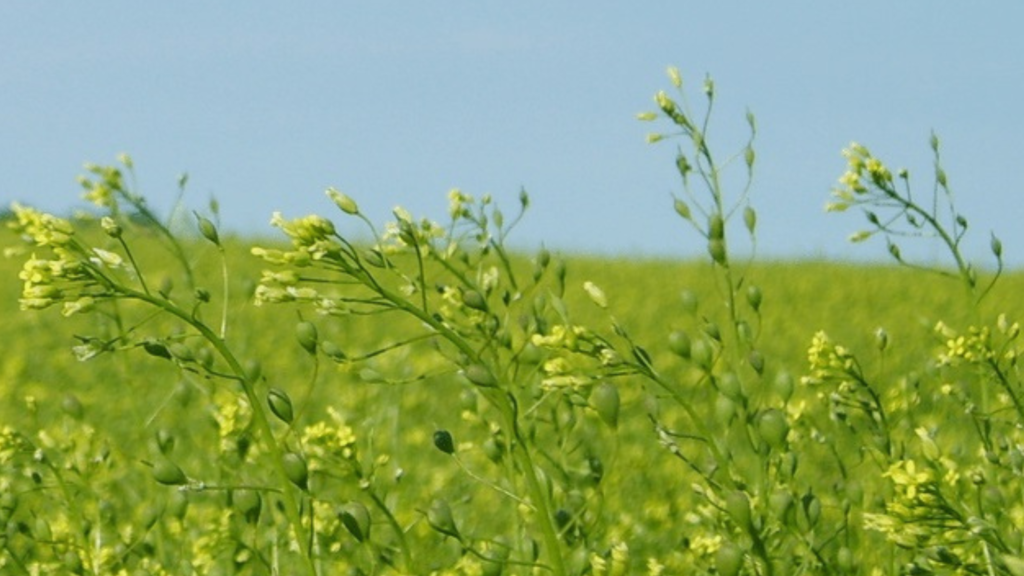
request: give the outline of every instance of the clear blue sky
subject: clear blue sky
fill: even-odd
[[[1024,34],[1024,2],[982,2],[672,2],[548,1],[350,2],[48,2],[5,0],[0,9],[0,205],[18,200],[56,211],[82,205],[74,179],[84,162],[111,163],[120,151],[133,155],[142,190],[163,214],[173,205],[177,174],[191,175],[186,201],[199,208],[216,195],[230,229],[267,234],[274,209],[291,216],[335,210],[322,191],[331,184],[353,196],[371,217],[382,222],[397,203],[416,213],[442,217],[452,186],[473,194],[491,193],[511,209],[521,186],[531,193],[535,206],[515,238],[520,246],[619,254],[702,255],[704,245],[671,212],[671,193],[680,191],[672,166],[675,144],[646,145],[643,137],[653,126],[635,121],[635,113],[654,108],[652,94],[669,86],[664,68],[676,64],[695,90],[706,72],[714,75],[719,95],[711,138],[723,155],[744,144],[744,113],[749,107],[759,119],[758,163],[752,201],[760,213],[759,253],[774,257],[830,256],[883,257],[881,242],[850,246],[844,239],[861,226],[861,216],[822,213],[830,188],[845,168],[839,150],[855,139],[895,166],[910,167],[922,195],[930,190],[929,133],[934,129],[942,138],[946,167],[962,213],[974,224],[970,253],[984,256],[990,228],[1002,236],[1010,262],[1024,265],[1024,205],[1017,170],[1024,165]]]

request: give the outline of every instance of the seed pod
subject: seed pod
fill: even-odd
[[[190,347],[183,343],[179,342],[172,342],[167,347],[167,349],[174,358],[182,362],[191,362],[195,360],[194,354]]]
[[[369,512],[365,505],[356,501],[346,503],[338,509],[338,516],[342,523],[348,531],[358,542],[364,542],[369,539],[372,524]]]
[[[308,491],[308,467],[306,462],[301,455],[293,452],[288,452],[283,455],[282,462],[286,476],[291,482],[304,491]]]
[[[604,423],[613,429],[617,429],[620,405],[620,398],[618,388],[614,385],[608,382],[602,382],[595,387],[591,393],[589,400],[590,404]]]
[[[704,324],[703,329],[704,332],[713,339],[719,342],[722,340],[720,330],[717,324],[713,322],[709,321]]]
[[[256,382],[260,377],[262,368],[260,362],[254,359],[249,359],[244,366],[245,379],[250,382]]]
[[[472,383],[478,386],[485,387],[493,387],[497,386],[497,380],[491,372],[486,366],[479,364],[471,364],[463,370],[465,377]]]
[[[684,359],[689,359],[691,356],[691,341],[689,335],[684,331],[679,330],[671,332],[668,338],[669,348],[673,353]]]
[[[220,246],[219,236],[215,225],[208,219],[198,213],[195,213],[198,223],[199,230],[204,238],[205,238],[215,245]]]
[[[170,500],[167,505],[166,512],[168,516],[181,521],[187,512],[189,502],[188,497],[186,492],[178,490],[174,490],[170,497]]]
[[[876,345],[880,351],[884,351],[887,347],[889,339],[888,334],[886,330],[882,328],[878,328],[875,332],[875,341]]]
[[[761,289],[757,286],[752,284],[748,286],[746,294],[747,302],[755,312],[758,312],[762,301],[762,294]]]
[[[181,485],[187,483],[188,479],[184,472],[175,464],[165,457],[161,456],[153,463],[152,474],[155,480],[160,483],[166,485]]]
[[[67,415],[76,420],[78,420],[82,418],[84,411],[82,404],[76,395],[70,393],[65,395],[61,403],[61,408]]]
[[[692,216],[691,209],[687,203],[680,199],[674,199],[674,208],[677,214],[686,220],[690,220]]]
[[[316,327],[313,323],[306,321],[301,321],[296,327],[296,336],[298,341],[302,348],[306,350],[311,355],[315,355],[317,350],[318,334]]]
[[[258,491],[249,489],[234,490],[231,494],[232,504],[241,512],[248,523],[253,524],[257,523],[262,509],[262,499]]]
[[[725,499],[725,509],[734,522],[742,529],[748,531],[753,527],[751,520],[750,502],[745,492],[738,490],[734,490],[727,495]]]
[[[997,259],[1001,259],[1003,251],[1003,247],[1001,242],[994,234],[991,236],[990,247],[992,252],[996,257]]]
[[[155,441],[158,449],[162,454],[167,455],[173,450],[175,443],[175,438],[173,434],[165,428],[160,428],[155,434]]]
[[[463,303],[469,308],[480,311],[487,311],[487,303],[485,297],[479,292],[475,290],[467,290],[463,292],[462,297]]]
[[[788,402],[792,396],[794,389],[794,380],[791,374],[787,372],[781,372],[777,374],[774,383],[774,388],[784,402]]]
[[[455,450],[452,435],[446,430],[436,430],[433,435],[433,442],[436,448],[446,454],[450,455],[454,454]]]
[[[287,424],[291,424],[294,418],[293,405],[289,395],[284,391],[278,388],[272,388],[268,390],[267,399],[269,407],[274,414],[277,417]]]
[[[789,424],[785,415],[781,410],[774,408],[769,408],[760,414],[757,424],[758,432],[763,440],[772,448],[777,450],[784,447],[789,430]]]
[[[682,304],[685,311],[691,314],[693,314],[697,312],[699,305],[699,300],[695,293],[690,290],[683,290],[680,295]]]
[[[154,340],[145,340],[142,344],[144,350],[152,356],[167,359],[172,359],[166,345],[161,342]]]
[[[737,405],[732,399],[724,395],[718,395],[715,401],[715,415],[717,420],[721,422],[731,422],[736,413]]]
[[[715,565],[717,572],[720,576],[737,576],[742,568],[744,561],[744,552],[736,545],[730,542],[726,542],[721,545],[717,551],[715,557]]]
[[[792,494],[784,489],[778,487],[769,497],[768,502],[768,506],[773,516],[784,524],[787,524],[791,520],[794,500]]]
[[[705,370],[710,370],[713,360],[713,350],[711,345],[705,339],[701,338],[694,341],[691,348],[691,358],[697,365]]]
[[[731,399],[736,400],[741,400],[744,396],[744,392],[740,381],[736,374],[731,372],[726,372],[721,375],[718,380],[718,387],[720,392]]]
[[[756,228],[757,216],[756,211],[748,205],[744,210],[743,216],[745,225],[749,233],[753,234]],[[753,149],[748,149],[752,155],[753,153]]]
[[[337,363],[341,363],[347,361],[347,356],[341,348],[336,344],[334,342],[325,340],[320,343],[320,349],[326,356]]]
[[[724,237],[724,221],[721,214],[716,213],[709,216],[708,231],[708,238],[713,241],[716,240],[722,240]]]
[[[449,536],[461,541],[461,536],[456,526],[449,506],[446,501],[439,499],[434,499],[426,513],[429,525],[435,530]]]
[[[494,463],[499,463],[504,456],[505,450],[498,438],[491,436],[486,439],[482,444],[482,448],[486,457]]]
[[[708,254],[712,257],[713,261],[723,267],[727,265],[727,254],[724,241],[720,239],[714,239],[709,241],[708,246]]]
[[[752,350],[748,355],[748,361],[751,366],[759,376],[763,375],[765,361],[763,355],[757,350]]]

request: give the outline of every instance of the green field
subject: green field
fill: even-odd
[[[80,363],[70,351],[78,336],[116,337],[116,324],[95,314],[62,318],[56,310],[18,311],[22,256],[2,261],[0,311],[8,334],[0,362],[5,398],[1,421],[33,447],[16,450],[10,436],[1,452],[7,528],[2,566],[11,574],[78,566],[81,573],[292,573],[292,552],[281,550],[281,511],[266,503],[258,517],[222,486],[261,486],[269,482],[256,449],[244,454],[237,445],[252,442],[251,429],[231,418],[246,405],[236,386],[135,347]],[[1007,275],[979,310],[972,306],[960,283],[904,268],[819,262],[771,262],[741,268],[746,283],[759,285],[764,297],[755,331],[765,362],[762,376],[744,378],[751,411],[772,405],[789,410],[792,446],[803,446],[793,473],[782,480],[777,453],[752,454],[739,437],[748,430],[694,365],[670,352],[669,333],[680,329],[697,336],[706,319],[723,322],[724,289],[712,263],[569,256],[563,303],[575,322],[611,334],[609,319],[581,289],[585,280],[602,287],[615,317],[701,417],[708,431],[735,444],[735,471],[785,489],[797,502],[810,493],[821,501],[817,531],[790,511],[774,519],[760,486],[743,483],[764,522],[790,522],[814,543],[788,536],[767,553],[789,572],[818,572],[840,561],[848,573],[888,573],[929,550],[904,549],[852,519],[880,509],[892,494],[884,466],[864,451],[864,425],[838,426],[819,390],[799,384],[808,371],[807,347],[820,329],[859,355],[884,396],[915,403],[889,425],[907,443],[919,425],[934,426],[945,449],[968,462],[977,455],[964,452],[977,442],[959,404],[944,401],[934,360],[941,344],[932,331],[938,320],[961,327],[1001,311],[1018,318],[1023,275]],[[488,453],[487,442],[496,437],[496,416],[479,392],[423,341],[359,362],[333,362],[321,352],[314,360],[295,339],[300,313],[351,358],[367,355],[416,332],[417,324],[398,317],[357,316],[323,317],[294,306],[253,306],[251,294],[267,264],[248,254],[247,240],[226,240],[231,272],[227,338],[236,354],[262,364],[259,392],[278,387],[295,399],[295,423],[275,428],[284,443],[298,446],[303,430],[317,423],[354,433],[353,458],[334,456],[312,470],[304,507],[314,501],[317,566],[325,575],[352,567],[350,573],[545,573],[546,569],[522,567],[538,538],[521,501],[522,487],[506,455]],[[622,396],[619,425],[613,430],[587,404],[588,385],[570,393],[543,395],[527,374],[520,398],[534,398],[529,432],[555,508],[572,518],[560,539],[570,573],[600,573],[601,559],[627,573],[714,573],[723,538],[733,534],[744,549],[754,546],[734,520],[720,517],[692,487],[706,480],[660,441],[648,415],[653,409],[663,427],[687,434],[693,426],[665,394],[635,375],[610,378]],[[488,563],[430,524],[427,511],[437,498],[449,504],[461,535],[482,556],[507,545],[508,564]],[[188,336],[180,324],[126,302],[120,312],[150,338]],[[174,439],[167,453],[196,483],[187,492],[156,482],[149,464],[161,453],[158,440]],[[358,500],[370,506],[374,543],[361,543],[343,528],[337,507]],[[187,247],[200,278],[211,278],[210,293],[220,294],[217,250],[194,240]],[[179,274],[151,239],[136,257],[151,279]],[[370,504],[372,491],[404,533],[412,562],[401,561],[389,521]],[[452,433],[460,465],[432,444],[437,429]],[[794,376],[797,391],[785,403],[774,385],[781,372]],[[890,340],[884,356],[877,350],[875,329],[885,328]],[[679,441],[698,467],[707,456]],[[816,545],[822,561],[817,565],[800,556]],[[532,257],[514,256],[515,268],[529,270]],[[700,307],[688,310],[682,291],[695,295]],[[217,325],[215,296],[204,319]],[[849,482],[858,485],[855,503],[843,489]],[[1019,516],[1020,503],[1003,511]],[[1016,485],[1002,499],[1020,494]]]

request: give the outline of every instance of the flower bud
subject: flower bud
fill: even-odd
[[[352,501],[340,507],[338,511],[338,516],[345,528],[358,542],[364,542],[369,539],[372,524],[368,509],[360,502]]]
[[[347,195],[339,191],[332,187],[326,189],[326,193],[338,207],[340,209],[347,214],[352,215],[359,215],[359,209],[357,203]]]
[[[268,392],[267,400],[269,407],[273,414],[287,424],[291,424],[294,418],[293,405],[289,395],[283,390],[276,388],[271,388]]]

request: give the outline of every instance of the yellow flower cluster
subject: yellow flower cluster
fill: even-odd
[[[356,437],[352,428],[344,423],[343,416],[332,407],[328,407],[328,412],[334,422],[333,424],[323,421],[318,422],[305,428],[302,435],[302,444],[307,460],[310,471],[324,470],[332,468],[338,460],[353,460],[356,456]]]
[[[992,345],[991,330],[987,327],[980,327],[973,326],[969,327],[966,334],[960,334],[940,321],[936,326],[934,330],[938,336],[944,340],[943,350],[939,352],[938,357],[940,364],[953,365],[963,362],[971,363],[992,361],[997,355]]]
[[[818,383],[822,380],[837,373],[844,374],[852,374],[857,368],[856,360],[852,353],[845,347],[834,343],[824,331],[819,331],[812,337],[812,342],[808,350],[808,359],[810,375],[803,379],[804,383]]]
[[[837,200],[826,205],[826,210],[832,212],[840,212],[845,210],[852,204],[856,203],[857,197],[867,194],[869,190],[868,183],[882,190],[891,190],[893,181],[892,173],[880,160],[873,156],[867,148],[853,141],[842,153],[847,160],[847,171],[838,179],[838,186],[832,190],[832,194]]]

